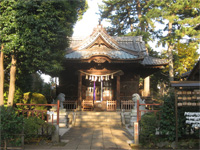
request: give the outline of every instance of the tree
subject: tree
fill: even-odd
[[[182,39],[187,36],[192,37],[188,43],[193,42],[198,44],[200,37],[199,31],[195,30],[196,25],[200,22],[200,5],[199,0],[192,0],[194,1],[186,0],[147,0],[149,1],[141,0],[104,0],[104,5],[101,6],[101,17],[107,19],[111,22],[112,26],[109,30],[112,35],[122,35],[130,31],[129,29],[134,32],[128,34],[129,36],[143,35],[144,39],[146,43],[153,38],[159,38],[159,42],[158,45],[162,44],[163,46],[167,45],[167,55],[169,62],[169,80],[172,81],[174,80],[174,69],[173,54],[176,49],[177,45],[180,41]],[[154,23],[157,22],[164,24],[166,26],[163,32],[160,30],[156,30]],[[163,34],[164,31],[166,31],[168,32],[167,35]],[[148,45],[145,46],[150,50]]]
[[[165,29],[169,33],[165,36],[163,36],[163,35],[159,37],[160,39],[159,43],[163,45],[167,45],[168,56],[169,64],[169,80],[172,81],[174,80],[174,73],[173,54],[173,50],[175,50],[176,46],[176,45],[180,40],[186,36],[192,37],[195,38],[195,42],[199,42],[199,31],[197,31],[193,28],[200,22],[200,15],[199,17],[200,11],[200,5],[199,0],[192,0],[194,1],[186,0],[175,0],[177,1],[171,0],[161,0],[163,1],[157,0],[151,0],[151,2],[149,2],[149,6],[153,7],[152,8],[150,12],[151,14],[155,13],[151,17],[160,21],[160,22],[167,21],[167,23]]]
[[[101,17],[102,19],[106,19],[111,22],[112,27],[108,28],[108,32],[112,35],[123,35],[128,33],[126,32],[136,32],[137,30],[138,35],[142,35],[153,30],[155,26],[154,25],[153,21],[150,19],[149,15],[149,8],[147,7],[148,1],[142,0],[103,0],[104,4],[100,6],[100,11]]]
[[[175,55],[174,53],[175,58],[174,61],[174,70],[176,73],[177,74],[176,77],[180,79],[180,78],[182,74],[191,70],[192,70],[199,57],[199,54],[197,52],[197,45],[194,43],[177,43],[176,47],[177,51]]]
[[[3,44],[1,45],[0,60],[0,106],[4,105],[4,57],[3,48]]]
[[[28,1],[20,0],[17,1],[13,0],[8,1],[6,0],[2,0],[0,8],[0,23],[1,21],[0,30],[1,39],[0,43],[4,45],[4,54],[9,58],[11,58],[10,71],[10,80],[8,101],[8,105],[12,106],[13,102],[15,87],[16,73],[23,73],[25,72],[30,73],[35,72],[39,70],[46,73],[51,73],[54,77],[62,68],[61,63],[64,57],[65,48],[68,46],[68,41],[67,37],[71,36],[74,23],[77,21],[79,15],[83,14],[86,9],[85,0],[77,1],[50,1],[36,0],[38,1],[26,0]]]

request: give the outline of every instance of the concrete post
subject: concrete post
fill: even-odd
[[[139,144],[139,131],[138,122],[134,122],[134,142],[135,144]]]
[[[57,144],[60,140],[59,131],[59,125],[56,124],[55,126],[55,130],[52,135],[52,142],[57,142]]]

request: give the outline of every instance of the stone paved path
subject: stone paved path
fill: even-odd
[[[38,146],[38,148],[37,148],[33,146],[26,146],[25,149],[38,149],[36,150],[43,149],[48,149],[77,150],[106,150],[108,149],[113,150],[118,149],[122,150],[122,149],[126,150],[131,149],[127,142],[128,141],[133,140],[133,136],[132,138],[129,133],[124,128],[118,127],[113,127],[85,128],[73,127],[66,133],[62,136],[62,140],[67,142],[67,144],[63,146]]]

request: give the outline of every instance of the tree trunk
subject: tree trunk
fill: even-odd
[[[169,67],[169,81],[174,81],[174,74],[173,67],[174,69],[173,64],[173,44],[170,42],[169,41],[168,48],[168,53]],[[168,36],[170,36],[172,31],[172,23],[170,22],[168,23],[169,27],[168,32]]]
[[[139,21],[139,25],[141,29],[141,31],[145,32],[143,31],[145,31],[144,22],[140,22],[142,21],[140,20],[142,16],[142,8],[140,4],[140,2],[141,1],[137,0],[137,6],[136,7]]]
[[[0,106],[3,106],[4,104],[4,57],[3,48],[4,48],[2,43],[1,47],[0,58]]]
[[[12,55],[12,58],[10,72],[10,77],[9,92],[7,105],[9,106],[13,106],[14,95],[15,91],[15,87],[16,73],[16,62],[17,62],[15,57],[16,56]]]

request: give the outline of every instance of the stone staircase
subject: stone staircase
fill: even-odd
[[[122,122],[121,121],[121,113],[119,112],[88,112],[81,111],[83,112],[76,112],[75,122],[74,126],[77,127],[103,127],[108,126],[117,127],[121,126]]]

